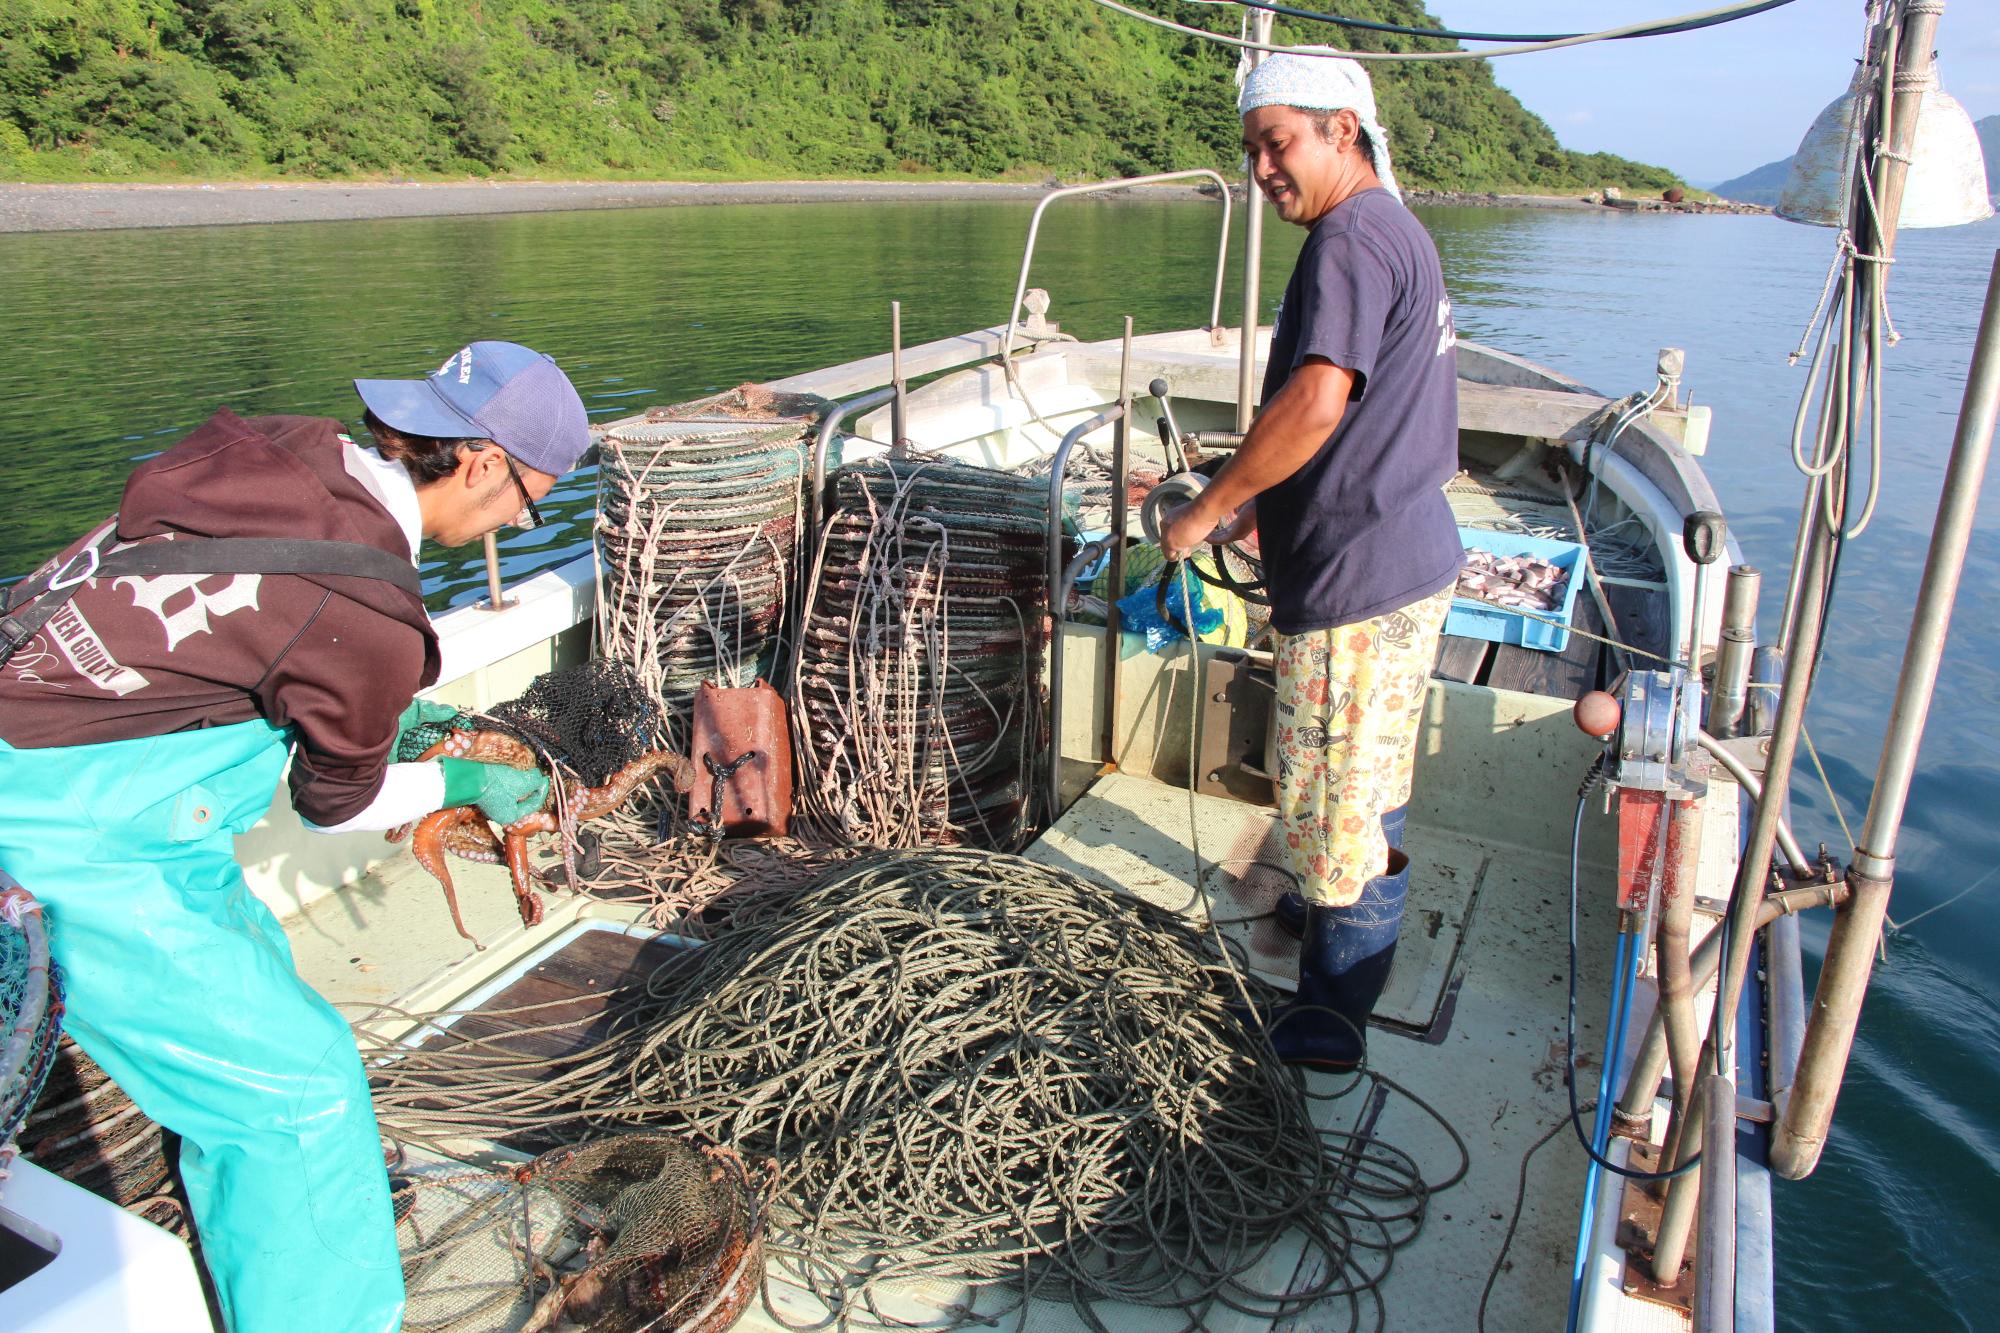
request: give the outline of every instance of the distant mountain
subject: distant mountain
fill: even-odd
[[[1775,206],[1790,169],[1792,158],[1788,157],[1765,165],[1713,187],[1713,192],[1722,197],[1746,203]]]
[[[1714,194],[1741,202],[1776,206],[1792,162],[1791,156],[1765,165],[1713,187]],[[2000,196],[2000,114],[1974,122],[1985,160],[1989,189]]]

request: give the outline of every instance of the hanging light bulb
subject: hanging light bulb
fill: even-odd
[[[1899,229],[1955,226],[1994,215],[1981,145],[1969,115],[1957,101],[1937,86],[1934,63],[1922,95],[1898,224]],[[1849,90],[1820,113],[1801,142],[1776,209],[1778,217],[1820,226],[1844,226],[1852,190],[1851,174],[1868,107],[1866,88],[1874,73],[1865,66],[1857,72]]]

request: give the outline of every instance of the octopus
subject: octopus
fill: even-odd
[[[733,1150],[718,1146],[680,1147],[662,1158],[653,1135],[632,1135],[634,1152],[616,1138],[587,1174],[556,1188],[567,1201],[617,1190],[601,1208],[575,1207],[574,1216],[590,1237],[580,1253],[586,1267],[562,1277],[545,1268],[538,1274],[551,1284],[531,1314],[523,1333],[587,1328],[594,1333],[641,1333],[669,1327],[680,1333],[722,1333],[736,1323],[761,1287],[764,1265],[765,1212],[778,1180],[775,1162],[749,1162]]]
[[[545,909],[532,883],[546,878],[529,862],[529,840],[539,834],[560,832],[556,786],[564,779],[552,774],[550,795],[542,809],[497,830],[474,805],[446,807],[386,835],[393,842],[409,835],[414,857],[442,886],[455,928],[478,949],[485,947],[465,928],[447,860],[448,853],[467,860],[507,865],[523,925],[540,924]],[[664,771],[670,776],[678,793],[686,794],[694,780],[694,767],[683,755],[656,749],[618,770],[601,787],[564,786],[565,805],[574,822],[598,819],[618,808],[640,787]],[[524,768],[539,767],[534,751],[516,737],[501,731],[454,731],[422,754],[420,760],[453,757]]]

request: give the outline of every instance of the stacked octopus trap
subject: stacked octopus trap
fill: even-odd
[[[1024,837],[1035,756],[1042,741],[1041,683],[1046,601],[1047,502],[1041,481],[948,461],[883,457],[846,465],[833,478],[830,510],[806,588],[792,693],[802,782],[808,809],[842,841],[889,848],[952,842],[1011,849]]]
[[[598,611],[601,652],[632,665],[672,721],[686,724],[694,691],[703,682],[740,687],[771,676],[778,661],[788,601],[795,577],[810,429],[821,400],[745,389],[686,407],[656,411],[610,430],[602,441],[597,535],[603,572]]]

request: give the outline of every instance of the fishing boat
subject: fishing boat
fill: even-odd
[[[1786,828],[1783,797],[1817,626],[1832,533],[1812,519],[1831,481],[1811,485],[1779,641],[1757,641],[1758,573],[1744,565],[1701,463],[1712,424],[1679,393],[1685,358],[1669,347],[1617,396],[1491,347],[1458,342],[1460,471],[1447,493],[1468,544],[1553,543],[1570,563],[1569,596],[1555,615],[1471,613],[1448,624],[1427,697],[1406,844],[1416,872],[1394,972],[1371,1023],[1368,1082],[1312,1104],[1326,1129],[1395,1147],[1426,1186],[1421,1220],[1370,1282],[1365,1322],[1415,1328],[1773,1328],[1773,1182],[1810,1170],[1838,1082],[1880,911],[1915,732],[1891,735],[1886,807],[1862,841],[1878,858],[1847,868],[1809,857]],[[1255,975],[1283,988],[1296,977],[1296,950],[1267,918],[1282,879],[1269,756],[1271,657],[1246,633],[1147,649],[1110,606],[1085,624],[1081,584],[1118,590],[1147,538],[1137,491],[1241,440],[1271,334],[1257,323],[1254,217],[1246,313],[1231,327],[1220,306],[1233,203],[1225,181],[1198,171],[1054,190],[1036,209],[1007,320],[966,334],[754,386],[756,401],[815,404],[802,427],[804,550],[824,522],[831,474],[863,460],[946,461],[1037,481],[1047,496],[1046,740],[1020,775],[1026,856],[1203,924]],[[528,1001],[594,1014],[684,943],[649,924],[646,905],[552,892],[539,924],[518,921],[505,866],[456,866],[462,933],[428,873],[377,835],[312,836],[282,803],[238,844],[252,887],[283,916],[301,976],[333,1001],[414,1015],[503,1013]],[[0,1315],[10,1327],[208,1327],[186,1251],[174,1237],[23,1160],[0,1207]],[[1203,176],[1218,186],[1218,269],[1188,286],[1200,325],[1080,342],[1060,333],[1061,292],[1030,287],[1043,212],[1080,196],[1181,185]],[[491,562],[488,600],[435,616],[444,667],[431,698],[483,712],[602,647],[603,550],[508,585]],[[2000,300],[1992,295],[1912,647],[1905,700],[1920,732],[1923,699],[1993,424]],[[961,1315],[966,1286],[929,1279],[883,1293],[885,1315],[921,1327]],[[1797,913],[1831,906],[1839,924],[1811,1023],[1802,979]],[[1328,1283],[1303,1237],[1260,1256],[1264,1289],[1308,1291]],[[781,1327],[830,1316],[807,1291],[777,1278],[740,1327]],[[1220,1329],[1319,1327],[1310,1304],[1281,1312],[1208,1309],[1200,1325]],[[1935,10],[1888,6],[1889,50],[1928,53]],[[524,1156],[497,1137],[467,1141],[429,1166],[489,1169]],[[1180,1327],[1185,1312],[1099,1302],[1105,1328]],[[1882,270],[1861,265],[1842,344],[1867,333]],[[1028,1302],[1004,1327],[1070,1326],[1069,1302]],[[534,1301],[525,1293],[461,1327],[526,1327]],[[602,436],[714,410],[705,402],[606,424]],[[1891,244],[1894,232],[1854,205],[1861,250]],[[1898,139],[1879,159],[1878,191],[1901,192]],[[421,1042],[431,1020],[413,1018],[385,1040]],[[1890,123],[1910,134],[1900,84]]]

